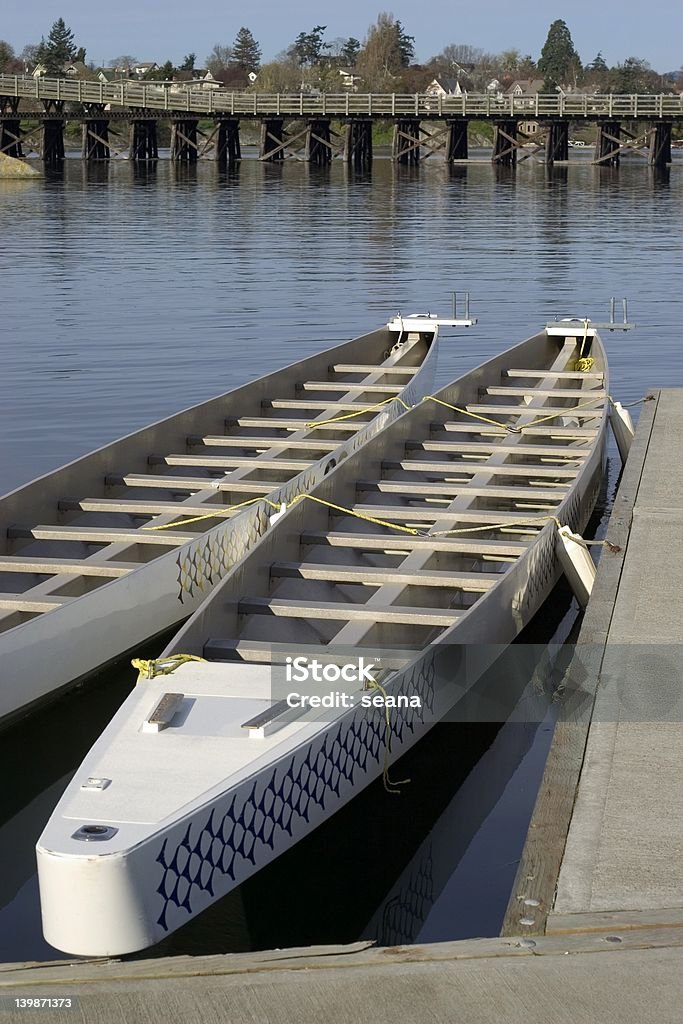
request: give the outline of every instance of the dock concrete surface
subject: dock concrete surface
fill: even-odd
[[[568,675],[565,694],[501,936],[427,945],[378,948],[368,943],[229,955],[117,961],[78,961],[0,966],[0,1019],[153,1022],[328,1022],[335,1024],[462,1021],[474,1024],[601,1024],[611,1022],[683,1022],[683,547],[683,389],[659,390],[645,403],[615,501],[597,577]],[[23,1008],[15,999],[72,998],[71,1008]]]

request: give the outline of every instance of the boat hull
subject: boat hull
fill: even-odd
[[[15,716],[60,691],[190,616],[218,583],[268,529],[273,508],[264,501],[252,505],[233,518],[221,522],[189,542],[60,607],[0,633],[0,724],[7,724]],[[152,450],[166,442],[181,445],[197,428],[197,419],[210,419],[214,405],[219,410],[216,430],[226,417],[225,401],[238,401],[240,392],[257,390],[255,401],[307,374],[322,374],[331,361],[367,360],[364,350],[392,340],[386,331],[378,331],[312,357],[117,442],[0,499],[0,523],[20,520],[27,505],[40,514],[66,494],[75,493],[143,448]],[[365,427],[267,497],[277,505],[317,485],[332,467],[365,444],[404,410],[399,401],[389,403]],[[432,390],[436,368],[437,335],[436,329],[425,359],[401,393],[402,401],[411,406]]]

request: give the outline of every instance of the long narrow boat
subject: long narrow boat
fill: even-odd
[[[0,498],[0,721],[55,692],[188,617],[269,524],[260,496],[279,502],[316,484],[339,460],[354,451],[404,409],[399,400],[411,404],[429,391],[434,379],[439,324],[467,323],[424,316],[392,320],[386,327],[314,355],[120,439]],[[192,517],[214,507],[234,508],[227,519],[190,522],[175,530],[149,531],[145,526],[172,521],[181,512]],[[344,419],[345,414],[359,410],[363,416]]]
[[[40,838],[37,849],[44,930],[48,942],[73,954],[117,955],[156,943],[288,848],[379,775],[442,716],[477,675],[464,665],[473,650],[481,667],[520,632],[549,594],[560,573],[556,550],[556,522],[583,530],[594,506],[604,471],[607,412],[607,365],[599,336],[567,325],[543,332],[489,361],[404,414],[287,509],[177,635],[147,679],[136,687],[81,765]],[[303,711],[301,699],[311,693],[333,704]],[[296,658],[308,659],[308,685],[298,682]],[[592,365],[575,363],[589,346]],[[208,659],[181,663],[180,653]],[[317,670],[327,682],[310,682]],[[343,683],[342,673],[360,680]]]

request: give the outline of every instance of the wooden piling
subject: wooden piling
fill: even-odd
[[[148,119],[135,119],[130,126],[130,147],[129,152],[130,160],[134,162],[141,162],[158,159],[157,125],[156,120]]]
[[[42,158],[45,164],[51,166],[59,165],[63,162],[65,157],[64,138],[64,121],[61,119],[57,120],[49,119],[42,122],[42,135],[41,150]]]
[[[569,138],[569,123],[565,121],[551,121],[546,124],[547,129],[546,140],[546,163],[550,166],[557,162],[565,162],[568,160]]]
[[[84,121],[82,125],[82,159],[87,162],[105,160],[110,159],[109,134],[109,121],[100,118]]]
[[[448,132],[445,155],[445,158],[448,163],[455,161],[468,159],[468,121],[465,119],[447,121]]]
[[[494,121],[494,140],[492,160],[494,164],[509,167],[516,165],[518,144],[517,135],[517,122],[509,119]]]
[[[318,166],[326,166],[332,162],[332,147],[330,135],[330,119],[316,119],[308,122],[306,134],[304,159],[311,164]]]
[[[401,165],[418,165],[420,158],[420,119],[412,118],[410,119],[400,119],[395,122],[392,149],[392,159]]]
[[[357,169],[363,169],[371,166],[373,155],[372,131],[373,123],[370,119],[352,119],[345,125],[345,135],[343,151],[343,159],[345,163],[352,164]]]
[[[0,96],[0,114],[2,118],[0,122],[0,152],[10,157],[21,158],[23,154],[21,142],[21,125],[18,113],[20,97]]]
[[[662,168],[672,163],[671,145],[672,131],[672,122],[660,122],[655,125],[651,135],[649,162],[652,166]]]
[[[232,166],[241,160],[241,150],[239,130],[240,120],[229,118],[220,118],[218,124],[218,131],[215,149],[215,160],[222,167]]]
[[[595,163],[605,166],[618,166],[620,161],[620,144],[621,126],[619,121],[598,121],[597,126],[597,133],[595,155]]]
[[[284,159],[284,151],[283,144],[284,140],[283,131],[283,118],[265,119],[261,122],[261,130],[260,159],[270,161],[280,161]]]
[[[173,162],[192,163],[197,162],[198,156],[197,127],[197,119],[185,119],[179,120],[173,120],[171,124],[171,136],[170,157]]]

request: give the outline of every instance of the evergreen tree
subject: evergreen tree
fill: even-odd
[[[237,67],[246,72],[255,72],[259,70],[261,59],[261,48],[248,27],[241,27],[237,34],[232,49],[231,66]]]
[[[43,37],[37,53],[37,61],[44,66],[46,75],[51,76],[62,76],[65,66],[74,60],[78,51],[74,41],[73,33],[66,25],[63,18],[59,18],[52,26],[47,41]]]
[[[400,21],[396,20],[395,27],[397,35],[397,40],[401,63],[403,67],[408,67],[414,55],[414,45],[415,41],[414,37],[407,35]]]
[[[192,72],[194,70],[196,58],[196,53],[189,53],[184,59],[182,64],[180,66],[179,70]]]
[[[301,67],[312,67],[320,63],[324,51],[329,48],[322,40],[327,27],[318,25],[309,33],[301,32],[296,38],[293,44],[288,51]]]
[[[605,61],[601,51],[599,51],[593,61],[588,67],[588,70],[599,73],[607,73],[609,69]]]
[[[538,64],[538,70],[544,77],[544,89],[551,92],[558,86],[564,85],[575,81],[581,66],[578,55],[574,47],[570,32],[564,20],[558,19],[551,24],[546,41],[543,47]]]
[[[349,37],[344,43],[339,54],[339,58],[342,63],[350,67],[354,67],[361,49],[361,44],[359,40],[353,37]]]

